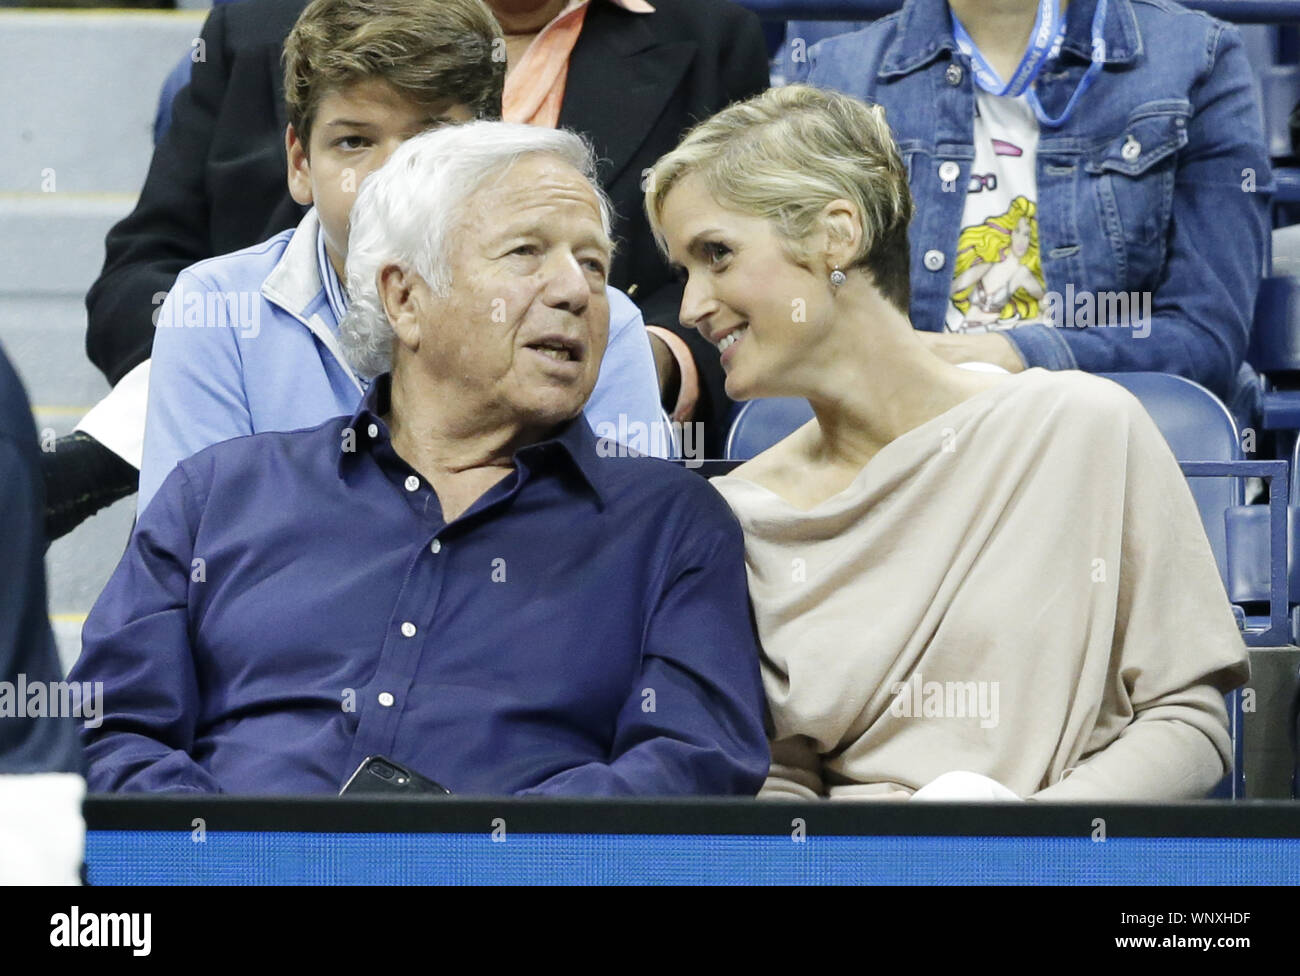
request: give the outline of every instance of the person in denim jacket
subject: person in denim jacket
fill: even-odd
[[[992,361],[1014,372],[1027,368],[1170,372],[1198,381],[1226,399],[1246,403],[1253,375],[1243,363],[1264,256],[1273,182],[1247,60],[1236,28],[1165,0],[1072,0],[1064,12],[1064,33],[1054,56],[1046,56],[1029,93],[1038,100],[1036,204],[1002,216],[1008,244],[997,254],[1021,253],[1033,240],[1039,280],[984,290],[972,284],[970,247],[959,246],[967,195],[982,188],[974,164],[977,86],[973,61],[954,38],[954,14],[1000,78],[1011,77],[1036,28],[1036,0],[997,4],[978,0],[908,0],[900,11],[856,33],[828,39],[812,47],[797,79],[883,104],[905,160],[917,213],[911,232],[911,319],[941,356],[951,362]],[[952,332],[952,306],[964,301],[973,321],[996,323]]]

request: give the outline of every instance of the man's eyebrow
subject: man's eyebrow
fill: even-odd
[[[615,248],[613,242],[603,235],[597,236],[593,235],[581,239],[578,243],[579,247],[593,246],[600,250],[611,254]]]
[[[374,128],[374,123],[364,121],[348,119],[336,119],[325,123],[325,127]]]
[[[499,234],[490,239],[495,243],[502,243],[512,238],[534,236],[547,236],[544,230],[532,222],[513,225],[506,225]],[[602,234],[585,236],[576,241],[575,248],[593,247],[611,254],[615,251],[615,244],[608,238]]]

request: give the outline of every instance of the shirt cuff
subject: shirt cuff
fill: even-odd
[[[125,375],[107,395],[86,414],[73,429],[87,434],[138,470],[142,465],[144,431],[148,397],[151,360],[146,360]]]
[[[647,324],[646,329],[648,333],[661,339],[671,351],[678,366],[680,379],[677,400],[670,414],[671,420],[679,423],[689,420],[693,414],[699,398],[699,374],[690,349],[681,338],[666,328]]]
[[[1035,324],[1007,330],[1004,334],[1009,338],[1024,360],[1027,368],[1040,367],[1052,370],[1071,370],[1079,367],[1068,342],[1057,328],[1039,324]]]

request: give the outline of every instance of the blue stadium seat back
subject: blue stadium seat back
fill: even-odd
[[[1300,277],[1267,277],[1261,280],[1255,308],[1251,340],[1246,359],[1260,372],[1269,375],[1284,373],[1300,372]]]
[[[1268,504],[1253,504],[1234,507],[1228,511],[1226,524],[1229,570],[1227,586],[1230,599],[1234,604],[1263,604],[1269,602],[1271,591],[1270,544],[1270,513]],[[1287,510],[1286,562],[1288,604],[1300,603],[1300,576],[1295,557],[1300,550],[1300,512],[1295,503],[1293,486],[1292,501]]]
[[[154,144],[159,144],[171,125],[172,105],[178,93],[189,83],[192,73],[192,61],[190,52],[186,52],[180,58],[164,81],[161,91],[154,124]]]
[[[807,401],[801,398],[771,398],[753,400],[743,404],[736,415],[729,432],[725,448],[726,460],[747,461],[780,441],[813,418],[813,412]]]
[[[1227,408],[1212,392],[1192,381],[1172,374],[1136,373],[1099,374],[1125,387],[1140,400],[1157,425],[1179,462],[1243,460],[1236,422]],[[1244,488],[1240,478],[1193,478],[1188,480],[1225,586],[1229,583],[1226,514],[1230,508],[1244,504]]]
[[[1289,118],[1294,107],[1300,99],[1300,64],[1272,64],[1254,63],[1252,67],[1260,85],[1260,106],[1263,115],[1264,131],[1270,155],[1274,157],[1288,157],[1292,151]]]
[[[1267,504],[1242,505],[1229,511],[1227,517],[1227,538],[1229,557],[1229,572],[1228,589],[1230,599],[1237,604],[1266,603],[1270,595],[1270,512]],[[1300,439],[1296,440],[1290,458],[1287,518],[1286,555],[1288,604],[1300,603],[1300,569],[1295,556],[1300,550],[1300,487],[1296,482],[1295,473],[1300,462]],[[1300,399],[1300,390],[1293,395]]]
[[[1241,689],[1236,689],[1225,696],[1232,750],[1233,769],[1230,774],[1224,777],[1208,795],[1209,799],[1243,799],[1245,795],[1244,752],[1243,724],[1244,718],[1241,693]]]

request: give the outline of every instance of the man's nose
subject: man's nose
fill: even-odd
[[[581,314],[585,309],[590,298],[590,285],[578,259],[572,254],[560,254],[556,253],[548,264],[544,296],[546,303],[552,307],[564,309],[574,314]]]

